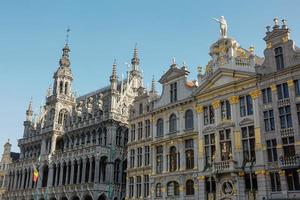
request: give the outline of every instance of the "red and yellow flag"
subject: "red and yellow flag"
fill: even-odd
[[[34,165],[33,177],[33,181],[36,182],[37,182],[39,173],[36,167]]]

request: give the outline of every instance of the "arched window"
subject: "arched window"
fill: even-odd
[[[95,144],[96,144],[96,130],[93,130],[92,133],[92,143]]]
[[[107,130],[108,129],[104,128],[103,133],[103,145],[106,146],[107,142]]]
[[[63,92],[63,81],[60,81],[59,88],[59,93],[62,94]]]
[[[98,130],[98,141],[99,145],[102,145],[102,130],[100,127]]]
[[[157,183],[156,186],[155,191],[156,197],[162,197],[162,187],[161,183]]]
[[[58,124],[62,124],[60,125],[65,124],[66,124],[67,116],[68,113],[67,110],[63,109],[62,110],[61,109],[59,113]]]
[[[46,164],[43,168],[42,183],[42,187],[46,187],[47,186],[48,174],[48,167]]]
[[[117,185],[119,183],[120,171],[120,161],[118,158],[116,161],[115,159],[114,168],[114,181]]]
[[[65,85],[65,94],[67,95],[69,91],[68,88],[68,82],[66,82]]]
[[[99,179],[100,177],[100,182],[105,182],[106,180],[106,176],[105,178],[106,174],[107,158],[108,157],[101,157],[100,162],[100,174]]]
[[[157,136],[163,136],[164,132],[164,125],[163,118],[162,120],[161,118],[157,120]]]
[[[121,146],[121,142],[122,136],[121,138],[122,129],[120,128],[118,128],[116,134],[116,144],[117,146]]]
[[[170,163],[169,161],[170,165],[169,168],[172,173],[173,171],[177,170],[177,153],[175,145],[174,147],[173,145],[170,149],[170,153],[169,151],[170,155],[169,153]]]
[[[186,151],[186,169],[193,169],[194,167],[194,153],[193,149],[189,149],[187,150]]]
[[[193,180],[187,180],[186,185],[186,195],[194,195],[195,191],[194,190],[194,184]]]
[[[177,130],[177,118],[175,114],[172,114],[169,119],[169,132],[172,133],[176,132]]]
[[[168,183],[167,186],[167,196],[178,196],[179,194],[179,186],[178,182],[174,181],[172,181]]]
[[[192,109],[191,111],[190,109],[186,111],[185,114],[185,129],[193,129],[194,127],[194,119]]]
[[[87,139],[86,141],[88,145],[90,143],[91,135],[90,137],[90,132],[89,131],[86,133],[87,137],[86,135]]]

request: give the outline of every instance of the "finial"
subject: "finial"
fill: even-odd
[[[249,47],[249,50],[253,55],[254,51],[254,46],[252,45]]]
[[[131,61],[131,62],[133,69],[134,70],[138,70],[138,69],[137,65],[138,67],[140,60],[138,57],[138,54],[137,43],[135,43],[134,52],[133,57]]]
[[[151,88],[151,92],[156,92],[155,79],[154,74],[152,77]]]
[[[172,64],[176,64],[176,60],[174,56],[172,59]]]
[[[278,22],[278,18],[276,17],[273,19],[274,23],[273,29],[275,29],[279,28]]]
[[[287,27],[286,21],[287,23],[286,19],[282,19],[282,28],[284,29],[288,28]]]
[[[69,36],[70,28],[68,26],[68,29],[66,31],[66,45],[68,45],[69,41]]]
[[[112,74],[110,78],[112,79],[110,80],[114,79],[117,79],[117,68],[116,70],[117,66],[116,59],[114,59],[112,70]]]
[[[197,67],[198,73],[198,75],[202,75],[202,67],[200,65]]]
[[[270,31],[271,26],[270,28],[270,26],[266,26],[267,32],[268,34]]]
[[[32,119],[33,112],[32,107],[32,97],[31,97],[28,107],[28,109],[26,111],[26,121],[31,121]]]

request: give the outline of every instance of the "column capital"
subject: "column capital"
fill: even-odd
[[[230,104],[232,105],[233,104],[237,104],[239,101],[239,97],[237,96],[230,96],[228,99]]]
[[[198,176],[197,179],[200,180],[205,180],[206,177],[204,176]]]
[[[273,84],[269,87],[272,89],[270,90],[274,92],[278,89],[277,88],[275,84]]]
[[[250,91],[250,95],[254,101],[257,97],[259,97],[261,93],[259,89],[257,89],[255,90],[251,92]]]
[[[258,170],[254,172],[256,173],[254,174],[259,175],[266,175],[266,170]]]
[[[221,103],[220,100],[214,100],[212,103],[213,108],[215,109],[219,108]]]
[[[203,111],[204,110],[202,105],[198,104],[196,104],[195,107],[196,112],[198,113],[202,113]]]
[[[288,87],[290,87],[294,86],[294,80],[291,79],[287,81]]]

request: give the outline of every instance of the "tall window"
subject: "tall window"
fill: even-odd
[[[278,160],[277,151],[277,144],[276,139],[270,139],[272,140],[268,140],[266,141],[267,147],[268,162],[276,162]]]
[[[170,161],[169,164],[170,164],[169,168],[172,173],[173,171],[177,170],[177,152],[176,147],[172,146],[170,149],[169,156]]]
[[[227,120],[231,119],[231,111],[230,104],[228,100],[224,100],[226,101],[221,101],[221,120]]]
[[[245,95],[247,96],[242,96],[239,98],[240,110],[240,116],[243,117],[248,115],[252,115],[253,114],[253,110],[252,99],[250,95]]]
[[[137,180],[136,183],[136,197],[139,198],[142,196],[141,185],[141,176],[137,176],[136,179]]]
[[[148,166],[150,163],[150,147],[149,146],[145,146],[145,155],[144,153],[145,157],[145,164],[144,162],[145,166]]]
[[[162,146],[158,146],[156,149],[156,173],[158,174],[162,173],[163,169],[163,148]]]
[[[205,145],[204,143],[205,149],[205,156],[206,166],[209,166],[215,158],[216,147],[215,146],[215,134],[213,133],[205,135],[204,134],[204,139]]]
[[[170,85],[170,102],[173,103],[171,102],[176,102],[177,100],[177,83],[176,82],[171,84]]]
[[[294,136],[289,136],[291,137],[286,137],[282,138],[283,149],[284,151],[284,156],[287,157],[294,156],[295,154],[295,144],[294,146],[295,141]]]
[[[275,59],[277,70],[283,69],[284,67],[283,51],[282,47],[278,47],[274,49],[275,55]]]
[[[132,124],[131,127],[131,141],[134,141],[135,139],[135,134],[136,128],[135,124]]]
[[[140,115],[143,114],[143,104],[141,102],[139,105],[139,113]]]
[[[162,197],[162,187],[161,183],[157,183],[156,186],[155,190],[156,194],[156,197]]]
[[[212,105],[208,106],[205,106],[204,109],[204,125],[211,124],[215,123],[214,122],[214,110]]]
[[[194,195],[195,193],[194,187],[194,183],[193,180],[187,180],[186,183],[186,195]]]
[[[150,120],[148,119],[149,120],[145,120],[145,138],[149,138],[150,136]]]
[[[297,112],[298,122],[299,127],[300,125],[300,104],[296,104]]]
[[[186,130],[191,129],[193,129],[194,125],[194,122],[193,111],[189,109],[189,111],[188,109],[185,113],[185,128]]]
[[[291,169],[293,170],[285,170],[285,173],[288,186],[288,190],[300,190],[299,177],[298,173],[296,169]]]
[[[169,132],[172,133],[176,132],[177,130],[177,118],[175,114],[171,114],[170,118],[169,119]]]
[[[277,90],[278,100],[284,99],[285,98],[289,98],[289,94],[288,85],[287,83],[284,83],[277,85]]]
[[[294,81],[295,85],[295,94],[296,96],[300,96],[300,80],[296,80]]]
[[[178,182],[174,181],[172,181],[168,183],[167,186],[167,196],[178,196],[179,194],[179,186]]]
[[[244,161],[255,161],[255,139],[254,130],[254,126],[249,126],[247,127],[242,127],[241,129],[242,135],[242,139],[243,153]]]
[[[142,165],[142,148],[140,147],[136,150],[138,151],[137,154],[137,167],[141,167]]]
[[[257,187],[257,177],[255,173],[246,173],[244,177],[245,183],[245,190],[247,191],[251,190],[255,190],[259,189]]]
[[[136,150],[132,149],[130,151],[130,168],[134,168],[135,162],[135,151]]]
[[[116,144],[117,146],[121,146],[122,134],[122,130],[120,127],[116,132]]]
[[[59,112],[58,123],[58,124],[62,124],[61,125],[65,124],[66,126],[67,114],[68,114],[67,110],[63,109]]]
[[[216,191],[216,184],[215,179],[211,176],[207,177],[206,177],[205,181],[206,191],[204,192],[211,193],[215,193]]]
[[[275,128],[274,115],[273,110],[268,110],[263,112],[264,118],[265,132],[269,132],[275,130]]]
[[[143,133],[143,123],[142,122],[138,122],[138,140],[142,139]]]
[[[230,160],[232,157],[231,139],[230,129],[225,129],[227,130],[223,130],[219,131],[220,142],[221,158],[222,161],[226,160]]]
[[[149,175],[144,175],[144,197],[148,197],[150,194],[150,189],[149,191],[150,187],[149,180]]]
[[[157,134],[158,138],[159,136],[163,136],[164,130],[164,125],[163,118],[162,120],[161,118],[157,120]]]
[[[283,106],[285,107],[280,107],[279,110],[280,123],[281,129],[289,128],[292,127],[292,119],[290,106]]]
[[[193,139],[190,139],[188,140],[185,141],[185,146],[186,162],[186,169],[193,169],[194,167],[194,153],[193,146],[194,148],[193,141],[194,143]]]
[[[131,197],[132,198],[134,194],[134,179],[135,178],[131,177],[129,179],[129,197]]]
[[[262,93],[263,101],[264,104],[272,102],[272,94],[271,89],[269,86],[268,88],[262,89]]]
[[[120,168],[120,160],[117,159],[114,164],[114,181],[115,183],[119,183]]]
[[[270,172],[269,175],[270,175],[271,187],[272,191],[281,191],[281,184],[279,174],[278,172]]]

